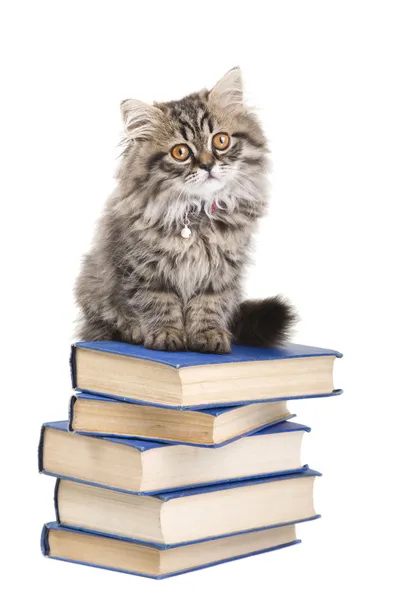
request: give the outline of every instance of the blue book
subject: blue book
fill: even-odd
[[[124,540],[114,537],[105,537],[98,534],[90,533],[59,526],[55,523],[48,523],[43,528],[41,540],[42,553],[47,557],[59,560],[157,579],[160,579],[216,565],[226,562],[291,546],[300,542],[297,538],[294,525],[272,528],[190,545],[168,549],[159,549],[146,544]]]
[[[78,393],[71,398],[69,426],[71,431],[97,436],[135,437],[148,440],[215,448],[219,447],[269,426],[282,422],[295,416],[288,411],[286,401],[251,403],[246,405],[182,411],[117,400],[112,398],[84,393]]]
[[[168,444],[139,439],[130,439],[113,436],[99,437],[69,432],[68,420],[43,424],[39,447],[39,469],[42,473],[102,487],[144,495],[159,493],[163,491],[192,487],[263,476],[300,472],[306,469],[301,462],[301,446],[304,433],[311,430],[304,425],[288,422],[271,426],[219,448],[207,448]]]
[[[333,386],[333,362],[341,354],[333,350],[294,344],[282,348],[266,349],[237,346],[232,348],[232,353],[224,355],[204,354],[193,352],[169,352],[150,350],[143,347],[120,342],[99,341],[95,342],[79,342],[72,347],[71,359],[72,386],[81,391],[116,398],[121,400],[183,410],[208,408],[212,406],[223,406],[317,396],[328,396],[339,392]]]
[[[313,484],[318,472],[307,469],[301,472],[285,475],[252,479],[175,491],[149,496],[131,494],[80,483],[66,479],[58,479],[54,495],[57,520],[60,525],[90,532],[113,536],[128,541],[138,541],[164,549],[282,525],[305,521],[317,518],[313,503]]]

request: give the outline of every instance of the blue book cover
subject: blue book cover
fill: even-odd
[[[279,360],[330,356],[339,358],[343,355],[335,350],[297,344],[289,344],[285,347],[268,349],[242,346],[233,346],[230,354],[219,355],[215,354],[205,354],[187,351],[169,352],[148,349],[142,346],[113,341],[100,341],[86,342],[82,341],[72,345],[70,360],[72,387],[82,392],[97,393],[92,390],[80,388],[77,384],[76,350],[80,348],[158,363],[176,370],[199,366]],[[193,406],[174,406],[170,404],[156,403],[133,398],[123,397],[101,391],[101,395],[115,398],[124,401],[158,406],[178,410],[199,409],[210,408],[210,403]],[[231,405],[239,405],[251,402],[259,402],[327,396],[340,394],[342,390],[332,390],[332,392],[324,394],[295,396],[230,402]],[[211,404],[216,406],[217,402]]]
[[[112,434],[105,432],[76,431],[76,433],[83,433],[90,436],[97,437],[109,437],[128,438],[143,439],[151,441],[199,447],[216,448],[221,447],[266,428],[284,422],[288,419],[295,418],[297,414],[291,413],[283,417],[275,420],[270,423],[262,425],[253,429],[219,443],[213,444],[205,444],[190,442],[182,442],[165,439],[158,437],[137,436],[117,434]],[[80,398],[88,400],[94,400],[104,402],[118,403],[122,400],[82,392],[78,392],[71,397],[69,408],[69,431],[74,432],[73,428],[74,408],[76,400]],[[194,411],[189,408],[186,412],[195,412],[207,414],[216,417],[231,411],[238,409],[238,406],[225,406],[223,407],[216,407],[204,409],[199,409]],[[135,404],[133,401],[129,404]]]
[[[320,472],[311,469],[307,466],[303,471],[244,480],[243,479],[229,482],[218,483],[213,485],[202,486],[169,491],[161,493],[152,494],[152,497],[163,502],[168,502],[172,500],[181,498],[248,486],[254,486],[284,480],[322,476]],[[136,538],[132,538],[96,531],[82,527],[76,527],[69,524],[68,527],[74,530],[80,530],[126,541],[138,543],[144,543],[159,549],[166,549],[190,545],[215,539],[223,538],[245,533],[264,530],[287,525],[314,520],[320,518],[320,514],[315,514],[300,520],[282,522],[277,524],[257,528],[238,531],[227,534],[199,539],[192,541],[170,544],[163,544],[155,542],[144,541]],[[61,526],[59,515],[58,496],[60,481],[62,480],[57,479],[54,492],[54,504],[57,523]]]
[[[230,478],[225,480],[206,482],[199,484],[182,487],[164,489],[152,491],[145,491],[135,492],[70,476],[66,476],[59,473],[51,472],[44,469],[43,460],[43,448],[45,428],[51,428],[75,435],[91,437],[84,433],[77,432],[71,433],[69,427],[69,422],[64,420],[46,423],[42,425],[38,450],[38,468],[40,473],[58,478],[71,480],[77,482],[131,494],[147,496],[185,489],[200,488],[200,487],[232,482],[239,481],[239,478],[235,479]],[[119,444],[129,447],[141,453],[156,449],[162,449],[172,445],[168,443],[151,441],[135,438],[129,438],[113,436],[102,436],[100,439],[108,443]],[[287,421],[259,430],[250,435],[255,436],[269,435],[299,431],[311,432],[311,429],[305,425]],[[307,471],[308,466],[306,465],[299,469],[290,471],[283,471],[265,474],[261,473],[240,478],[240,482],[262,478],[273,477]]]
[[[40,543],[42,554],[47,557],[57,560],[114,571],[159,580],[202,569],[256,555],[292,546],[301,542],[298,538],[286,543],[247,553],[242,554],[232,557],[203,564],[189,569],[179,570],[167,574],[155,575],[151,575],[143,572],[130,570],[120,569],[87,561],[69,559],[52,553],[49,541],[49,534],[52,530],[80,535],[91,536],[101,540],[107,537],[93,532],[85,532],[78,530],[61,526],[54,522],[50,522],[43,526]],[[141,544],[140,542],[132,542],[136,544]],[[141,543],[148,547],[149,545]],[[164,548],[160,549],[161,553]]]
[[[203,487],[193,488],[176,491],[171,491],[153,496],[165,502],[167,502],[173,499],[196,495],[210,493],[217,491],[247,486],[251,486],[274,482],[280,480],[294,479],[312,477],[317,477],[321,476],[321,473],[312,469],[308,468],[300,472],[287,474],[285,475],[278,475],[270,477],[262,477],[250,480],[239,480],[234,482],[224,483],[220,483]]]
[[[342,354],[334,350],[298,344],[289,344],[284,347],[270,349],[242,346],[233,346],[231,354],[208,354],[186,351],[169,352],[148,349],[143,346],[114,341],[96,341],[88,342],[82,341],[74,344],[71,348],[80,347],[102,352],[146,360],[163,364],[177,369],[194,366],[222,364],[244,362],[287,359],[294,358],[305,358],[319,356],[332,356],[341,357]]]

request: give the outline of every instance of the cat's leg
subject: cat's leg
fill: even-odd
[[[134,298],[134,303],[140,316],[140,325],[145,347],[152,349],[173,351],[185,349],[186,340],[181,300],[174,292],[161,291],[157,291],[145,289],[137,292]]]
[[[79,339],[85,341],[113,340],[116,339],[115,331],[109,324],[102,320],[97,318],[88,318],[85,316],[79,324],[77,332]]]
[[[88,310],[86,306],[82,308],[81,316],[78,322],[77,330],[77,334],[81,340],[89,341],[106,340],[122,341],[133,344],[143,344],[143,337],[138,316],[130,313],[121,306],[118,309],[106,303],[95,303],[96,297]]]
[[[187,336],[187,346],[189,350],[207,353],[213,353],[222,354],[231,352],[231,335],[229,331],[230,324],[236,306],[233,295],[231,290],[223,292],[215,292],[207,294],[198,295],[190,300],[185,308],[185,325]]]

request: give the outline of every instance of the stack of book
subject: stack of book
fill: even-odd
[[[71,364],[74,393],[70,403],[69,420],[43,424],[39,449],[39,471],[56,477],[55,502],[56,522],[45,524],[42,534],[42,552],[52,558],[157,578],[161,578],[231,560],[296,544],[295,523],[318,519],[313,504],[313,483],[319,474],[301,463],[301,442],[308,427],[287,420],[295,416],[287,408],[287,399],[338,394],[333,385],[333,363],[340,354],[332,350],[292,344],[285,348],[269,350],[235,346],[230,355],[205,355],[188,352],[166,353],[117,342],[80,342],[72,347]]]

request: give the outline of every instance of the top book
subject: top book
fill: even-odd
[[[234,346],[231,354],[220,355],[189,352],[170,352],[150,350],[143,347],[120,342],[104,341],[79,342],[72,346],[71,359],[72,386],[82,391],[94,393],[133,403],[142,403],[178,409],[199,409],[211,406],[238,405],[247,403],[316,396],[324,396],[339,393],[333,386],[333,365],[335,357],[341,357],[340,353],[333,350],[294,344],[281,348],[268,349]]]

